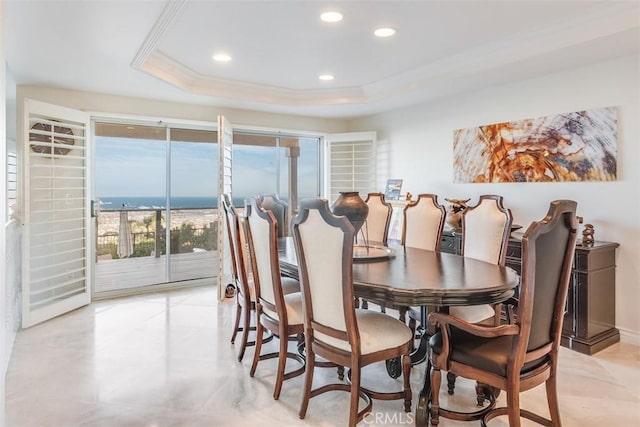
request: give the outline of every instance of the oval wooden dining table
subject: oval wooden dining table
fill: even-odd
[[[353,260],[353,283],[355,296],[388,307],[398,308],[413,306],[427,306],[437,308],[500,303],[514,295],[515,290],[519,283],[519,276],[513,269],[457,255],[398,246],[392,248],[394,253],[388,258]],[[298,277],[298,267],[293,238],[285,237],[278,240],[279,260],[282,273],[294,277]],[[430,366],[428,362],[425,383],[421,391],[416,409],[416,425],[426,425],[428,421],[428,400],[430,392]]]

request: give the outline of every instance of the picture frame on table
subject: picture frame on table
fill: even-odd
[[[403,181],[402,179],[388,179],[385,188],[385,200],[399,200]]]

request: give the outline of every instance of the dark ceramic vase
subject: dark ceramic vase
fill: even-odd
[[[346,216],[355,229],[356,235],[364,223],[367,217],[369,209],[367,204],[363,201],[358,192],[340,192],[338,197],[331,206],[332,212],[336,215]]]

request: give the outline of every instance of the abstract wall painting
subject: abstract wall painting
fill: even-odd
[[[453,142],[454,183],[549,182],[576,181],[614,181],[617,177],[617,111],[615,107],[609,107],[548,116],[539,118],[493,124],[470,128],[455,130]]]

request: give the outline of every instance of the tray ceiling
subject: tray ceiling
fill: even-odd
[[[640,4],[636,2],[560,1],[465,1],[445,2],[423,1],[181,1],[166,2],[84,2],[60,1],[36,2],[6,1],[7,63],[18,84],[42,85],[174,101],[326,117],[354,117],[383,111],[449,95],[617,57],[640,51]],[[329,24],[318,19],[321,11],[338,10],[345,16],[342,21]],[[386,25],[397,29],[395,36],[382,40],[373,36],[373,29]],[[222,64],[212,61],[212,55],[220,50],[230,53],[234,60]],[[317,80],[321,73],[332,73],[336,79],[328,82]]]

